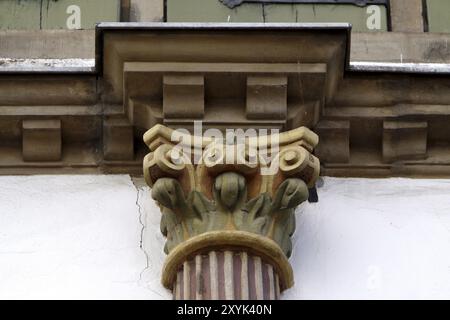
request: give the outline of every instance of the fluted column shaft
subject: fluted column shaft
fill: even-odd
[[[272,265],[263,261],[260,257],[243,252],[233,251],[211,251],[211,252],[197,255],[193,258],[184,262],[177,275],[173,288],[173,297],[177,300],[275,300],[279,298],[280,294],[279,278]]]

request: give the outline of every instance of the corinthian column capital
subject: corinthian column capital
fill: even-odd
[[[294,281],[292,269],[288,261],[292,249],[291,238],[295,230],[295,208],[308,199],[308,187],[313,187],[319,175],[320,161],[311,153],[318,142],[317,134],[304,127],[287,132],[265,136],[233,139],[234,143],[226,142],[216,138],[195,136],[170,129],[158,124],[144,135],[144,140],[151,152],[144,159],[144,175],[147,183],[152,189],[152,196],[162,210],[161,231],[167,238],[165,251],[168,255],[164,266],[162,280],[164,286],[173,290],[175,299],[277,299],[280,292],[291,287]]]

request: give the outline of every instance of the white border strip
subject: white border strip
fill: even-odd
[[[55,73],[69,73],[73,72],[88,73],[92,73],[96,71],[95,59],[26,59],[4,58],[0,58],[0,73],[26,73],[30,72]],[[411,63],[389,62],[357,61],[352,61],[350,64],[350,71],[363,72],[395,72],[441,74],[450,74],[450,63]]]
[[[352,61],[350,64],[350,71],[369,72],[396,72],[419,73],[430,73],[441,74],[450,73],[450,64],[442,63],[405,63],[389,62]]]
[[[39,72],[61,73],[62,72],[95,72],[95,59],[27,59],[5,58],[0,58],[0,73],[16,73]]]

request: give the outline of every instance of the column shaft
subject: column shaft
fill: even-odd
[[[280,294],[278,275],[270,264],[264,262],[260,257],[249,254],[245,252],[227,251],[212,251],[207,254],[198,255],[184,263],[178,273],[173,288],[173,297],[177,300],[274,300],[279,298]]]

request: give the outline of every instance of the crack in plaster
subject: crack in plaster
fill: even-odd
[[[140,234],[140,242],[139,246],[145,256],[146,262],[144,269],[140,272],[139,277],[138,283],[148,290],[161,297],[162,298],[166,298],[161,294],[153,289],[146,283],[144,279],[144,275],[146,271],[151,270],[150,261],[150,257],[144,247],[144,236],[146,228],[146,212],[143,208],[140,203],[141,199],[141,193],[145,192],[144,188],[135,178],[130,178],[136,190],[136,199],[135,204],[138,210],[139,218],[139,222],[142,226]]]
[[[149,256],[144,247],[143,243],[144,243],[145,221],[145,212],[140,204],[140,199],[141,199],[140,195],[143,191],[141,187],[137,185],[136,181],[133,179],[131,179],[133,184],[136,189],[136,199],[135,203],[138,209],[139,218],[139,222],[142,226],[140,234],[140,242],[139,246],[143,253],[144,253],[146,260],[146,265],[144,269],[140,272],[139,277],[139,282],[141,282],[143,277],[143,275],[149,268],[150,267],[149,262]]]

